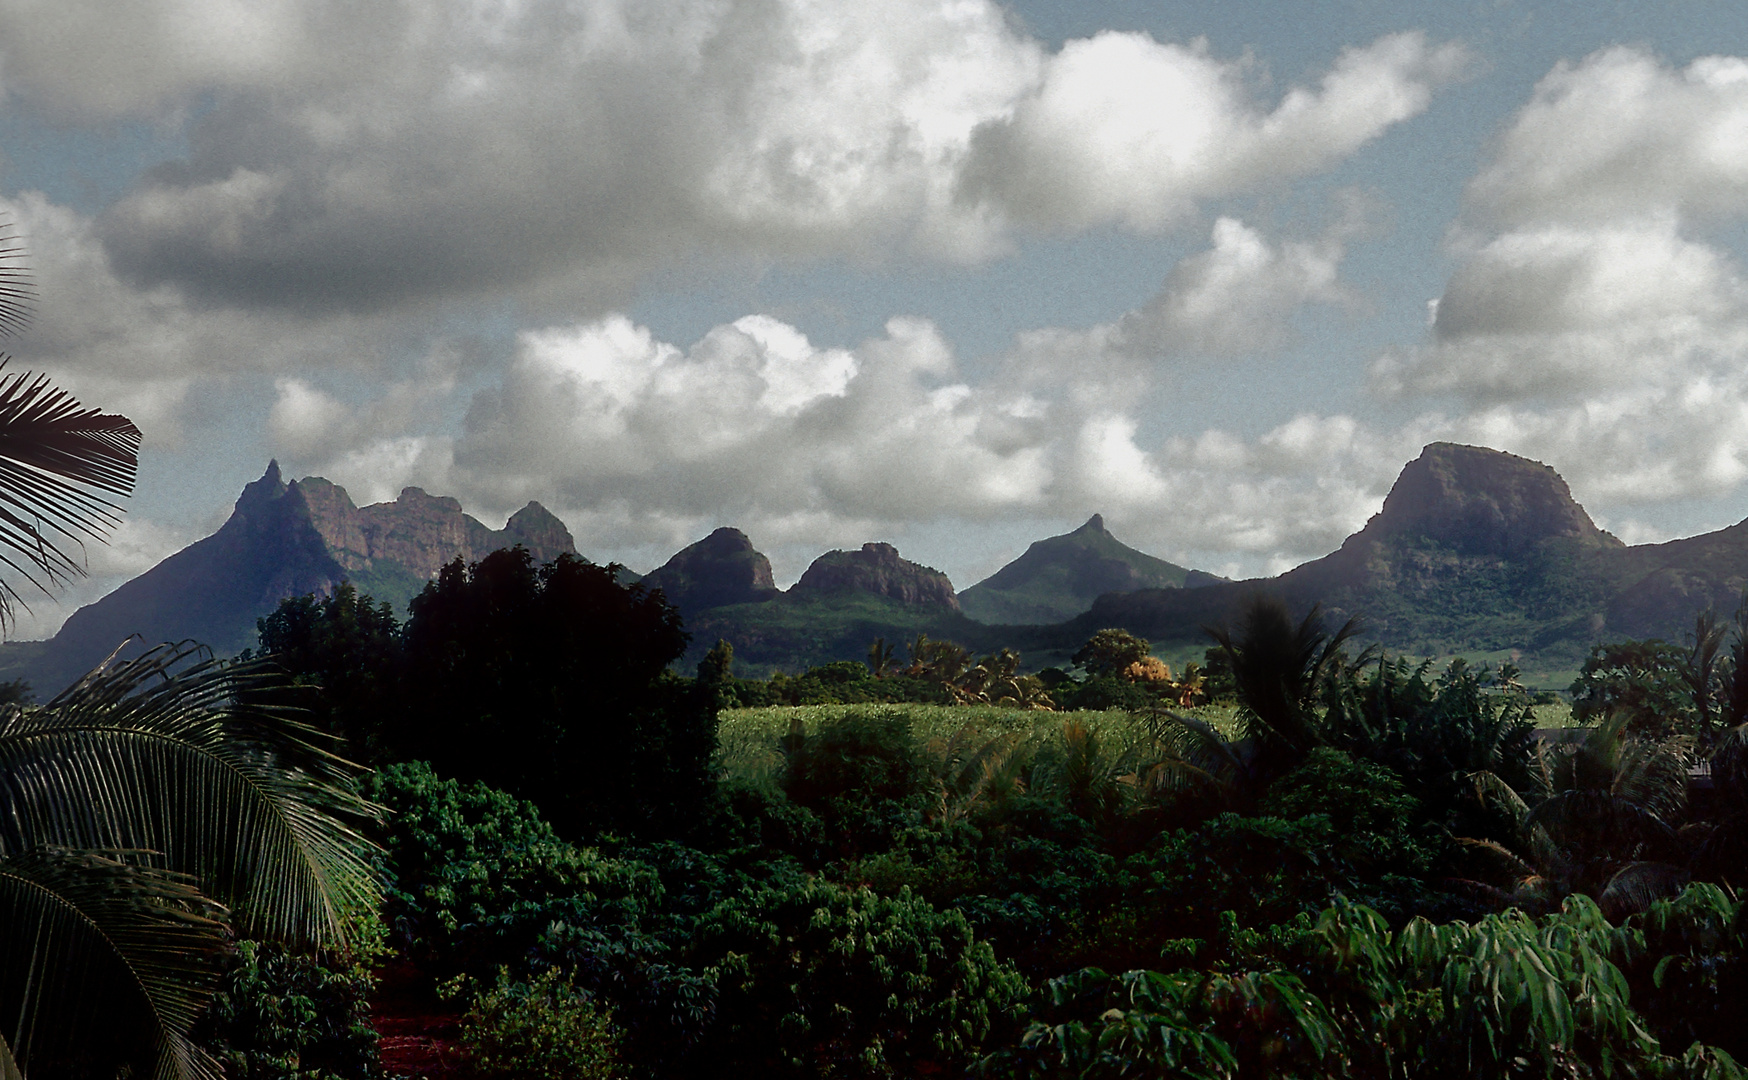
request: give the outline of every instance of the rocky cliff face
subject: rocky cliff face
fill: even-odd
[[[473,561],[492,551],[522,543],[539,563],[576,549],[568,530],[539,503],[530,503],[509,520],[504,530],[494,531],[463,512],[458,499],[434,496],[417,487],[405,488],[394,502],[355,507],[345,490],[323,478],[312,477],[286,485],[287,515],[307,521],[336,563],[350,573],[369,573],[385,562],[424,580],[457,556]]]
[[[27,678],[40,689],[58,688],[84,672],[133,634],[147,643],[190,640],[206,644],[222,655],[254,645],[256,622],[285,598],[310,593],[327,594],[345,580],[400,609],[442,565],[459,556],[473,561],[494,550],[523,543],[540,562],[575,549],[567,529],[536,502],[527,506],[496,532],[462,512],[459,502],[409,488],[394,502],[356,508],[344,489],[318,477],[285,483],[274,461],[261,478],[246,486],[225,526],[70,616],[57,635],[35,652],[30,670],[8,675]]]
[[[794,593],[822,592],[852,590],[865,592],[910,604],[939,606],[957,612],[959,604],[950,581],[943,572],[901,559],[894,545],[883,543],[865,543],[860,551],[833,550],[816,559],[793,588]]]
[[[1621,547],[1621,542],[1599,528],[1572,496],[1572,491],[1549,465],[1479,446],[1463,446],[1456,443],[1432,443],[1402,469],[1381,510],[1341,547],[1362,547],[1404,537],[1417,541],[1429,540],[1461,555],[1520,557],[1550,540],[1564,540],[1585,549]]]
[[[1084,622],[1125,627],[1156,639],[1198,641],[1200,625],[1229,620],[1246,594],[1259,588],[1280,594],[1301,610],[1319,602],[1336,621],[1358,615],[1366,633],[1392,650],[1423,654],[1516,650],[1573,660],[1603,637],[1662,636],[1677,641],[1697,610],[1744,582],[1748,569],[1748,528],[1743,527],[1665,545],[1629,548],[1595,525],[1558,474],[1548,465],[1487,448],[1435,442],[1404,467],[1379,512],[1337,551],[1275,578],[1172,595],[1153,591],[1102,598]]]
[[[764,602],[778,595],[769,559],[754,548],[749,538],[737,529],[724,527],[677,553],[665,564],[642,580],[645,587],[662,589],[666,598],[685,614],[734,604]]]

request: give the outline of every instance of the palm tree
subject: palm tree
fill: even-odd
[[[42,707],[8,706],[0,716],[0,1028],[0,1053],[30,1072],[217,1077],[217,1066],[186,1038],[205,1004],[233,932],[322,948],[345,947],[354,918],[375,905],[376,886],[358,824],[372,809],[350,791],[355,768],[327,751],[328,737],[260,700],[279,679],[264,665],[219,662],[184,648],[165,646],[94,672]]]
[[[1595,895],[1612,916],[1642,909],[1659,896],[1675,893],[1687,880],[1678,830],[1686,806],[1687,762],[1692,742],[1682,737],[1658,740],[1628,735],[1630,715],[1622,710],[1588,733],[1581,742],[1558,745],[1538,744],[1529,791],[1519,791],[1489,771],[1475,773],[1476,794],[1484,801],[1503,810],[1513,821],[1517,840],[1513,849],[1492,841],[1464,840],[1465,844],[1496,864],[1511,886],[1505,891],[1482,890],[1492,897],[1516,904],[1553,906],[1573,891]]]
[[[1217,642],[1229,663],[1241,706],[1240,717],[1245,736],[1254,739],[1264,773],[1289,767],[1325,740],[1318,726],[1317,700],[1327,677],[1347,670],[1342,646],[1360,630],[1357,618],[1351,618],[1333,634],[1324,629],[1320,605],[1316,605],[1295,625],[1284,601],[1271,595],[1257,594],[1244,606],[1236,635],[1223,625],[1204,629]],[[1354,665],[1369,657],[1368,651]]]
[[[354,768],[327,750],[325,736],[264,702],[277,678],[260,665],[221,664],[193,648],[164,646],[132,661],[107,663],[43,706],[0,705],[0,1080],[39,1076],[219,1077],[218,1064],[189,1041],[235,932],[328,948],[344,947],[355,916],[374,905],[377,887],[356,824],[373,810],[350,791]],[[0,372],[0,563],[40,592],[83,572],[83,541],[103,539],[119,522],[120,508],[107,497],[132,493],[141,433],[128,419],[86,408],[43,376]],[[12,239],[0,228],[0,335],[26,325],[31,291]],[[0,578],[0,628],[24,602],[14,579]]]

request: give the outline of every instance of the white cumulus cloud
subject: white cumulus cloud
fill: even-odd
[[[1048,50],[988,0],[895,0],[859,5],[783,0],[594,0],[480,4],[461,0],[361,9],[335,0],[245,6],[228,0],[137,0],[111,25],[93,26],[92,5],[24,3],[0,9],[0,86],[33,109],[90,118],[148,119],[186,135],[187,153],[150,171],[101,218],[100,236],[115,267],[141,285],[173,284],[205,303],[304,312],[377,310],[510,291],[547,310],[592,315],[610,310],[641,275],[681,257],[991,259],[1027,230],[1071,231],[1106,225],[1150,231],[1186,222],[1201,205],[1325,170],[1414,114],[1467,63],[1463,49],[1400,33],[1344,52],[1315,84],[1264,94],[1260,64],[1138,34],[1105,33]]]

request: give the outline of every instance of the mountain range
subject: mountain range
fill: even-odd
[[[48,642],[10,642],[0,650],[0,678],[22,678],[41,690],[67,685],[136,634],[145,643],[194,640],[225,656],[256,644],[256,619],[271,612],[281,599],[309,593],[327,594],[344,581],[404,613],[407,601],[445,564],[458,556],[474,560],[496,549],[522,544],[543,562],[576,548],[565,525],[535,501],[513,515],[502,530],[493,530],[462,511],[459,501],[409,487],[393,502],[356,507],[344,489],[317,476],[284,483],[276,462],[270,462],[264,475],[244,488],[229,519],[217,532],[181,550],[94,603],[78,608]]]
[[[680,608],[699,656],[720,638],[733,642],[743,672],[794,670],[829,660],[862,658],[873,639],[950,638],[980,651],[1015,645],[1033,662],[1060,662],[1097,629],[1120,626],[1153,640],[1160,652],[1201,650],[1205,626],[1231,619],[1246,596],[1260,590],[1276,592],[1301,609],[1320,602],[1334,619],[1362,616],[1365,636],[1395,651],[1426,655],[1506,652],[1572,666],[1596,640],[1656,636],[1677,640],[1704,606],[1732,612],[1748,581],[1748,523],[1659,545],[1628,546],[1595,525],[1553,468],[1480,446],[1433,443],[1403,469],[1379,512],[1335,552],[1273,578],[1234,582],[1155,558],[1120,543],[1096,514],[1077,530],[1040,541],[995,574],[959,594],[942,572],[906,560],[887,542],[823,554],[788,591],[776,587],[768,560],[739,529],[719,528],[641,579]],[[404,613],[406,602],[447,562],[519,544],[543,561],[577,549],[564,523],[532,501],[497,531],[462,512],[459,502],[409,487],[393,502],[356,507],[342,488],[316,476],[286,483],[273,465],[245,488],[225,526],[71,616],[54,639],[0,646],[0,678],[24,678],[41,689],[65,685],[133,634],[148,642],[195,639],[225,654],[253,645],[255,621],[287,596],[330,592],[344,580]]]
[[[1167,646],[1204,643],[1201,626],[1230,619],[1245,595],[1265,587],[1301,607],[1320,602],[1335,621],[1359,615],[1367,638],[1395,651],[1426,655],[1517,652],[1549,664],[1575,664],[1596,641],[1656,637],[1679,642],[1700,610],[1710,607],[1727,615],[1735,610],[1748,583],[1748,521],[1707,534],[1661,544],[1629,546],[1596,526],[1552,467],[1496,450],[1436,442],[1403,469],[1380,511],[1336,551],[1271,579],[1217,585],[1197,590],[1144,590],[1100,597],[1085,614],[1033,637],[1058,646],[1103,626],[1123,626]]]

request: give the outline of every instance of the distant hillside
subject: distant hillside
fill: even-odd
[[[906,646],[922,633],[932,638],[953,640],[968,647],[992,649],[989,628],[939,604],[914,604],[861,591],[824,592],[792,589],[769,602],[711,609],[686,623],[693,639],[684,663],[688,672],[718,640],[728,639],[735,649],[735,669],[738,674],[763,677],[776,669],[795,673],[834,660],[864,660],[877,637],[896,647],[900,662],[907,658]]]
[[[743,671],[796,670],[837,659],[862,659],[876,636],[901,647],[922,632],[981,652],[1013,645],[1030,665],[1060,663],[1099,628],[1123,627],[1152,640],[1163,653],[1206,648],[1203,626],[1232,619],[1245,597],[1259,590],[1277,593],[1302,610],[1320,601],[1333,620],[1362,615],[1366,638],[1407,654],[1512,651],[1546,665],[1573,667],[1593,642],[1656,635],[1678,642],[1705,605],[1732,613],[1748,581],[1748,523],[1671,543],[1629,547],[1596,526],[1552,468],[1486,448],[1434,442],[1404,468],[1378,514],[1334,552],[1274,578],[1228,583],[1138,553],[1112,538],[1097,515],[1072,533],[1037,542],[1017,561],[960,595],[942,572],[903,559],[890,543],[822,554],[787,593],[775,590],[768,561],[738,529],[722,528],[677,554],[645,580],[679,606],[693,635],[688,667],[721,637],[733,642]],[[463,513],[458,502],[409,488],[394,502],[356,508],[344,490],[318,477],[285,484],[272,464],[263,478],[247,486],[225,526],[72,616],[53,640],[0,646],[0,679],[26,677],[41,693],[59,689],[133,633],[151,642],[194,638],[227,653],[253,644],[255,621],[287,596],[328,591],[343,579],[400,608],[444,562],[522,543],[542,562],[575,547],[563,523],[532,502],[496,532]],[[1069,619],[1040,623],[1068,608],[1080,612]]]
[[[1095,514],[1081,527],[1069,533],[1034,542],[1023,555],[984,580],[958,594],[960,604],[966,615],[983,623],[1015,625],[1060,623],[1087,611],[1100,595],[1148,589],[1195,587],[1218,583],[1224,579],[1169,563],[1126,546],[1107,531],[1101,515]]]
[[[1357,613],[1364,619],[1366,637],[1397,651],[1427,654],[1516,650],[1548,660],[1575,661],[1600,639],[1658,636],[1678,641],[1705,605],[1732,612],[1748,579],[1748,522],[1714,533],[1660,545],[1629,547],[1595,525],[1556,472],[1546,465],[1490,449],[1435,442],[1403,470],[1379,513],[1335,552],[1279,576],[1186,592],[1154,590],[1102,597],[1086,615],[1037,636],[1054,644],[1103,626],[1123,626],[1161,642],[1202,642],[1201,626],[1230,618],[1244,595],[1259,590],[1273,591],[1302,607],[1321,601],[1335,620]]]
[[[733,643],[738,671],[764,675],[774,669],[796,671],[835,659],[863,659],[877,637],[899,646],[922,634],[972,643],[985,637],[988,629],[962,615],[952,584],[943,572],[903,559],[894,545],[870,542],[857,551],[834,550],[817,558],[792,588],[767,600],[706,610],[687,620],[693,639],[686,663],[696,662],[720,638]]]
[[[356,507],[343,488],[317,476],[284,484],[275,461],[260,479],[246,486],[225,526],[71,615],[50,641],[9,644],[0,650],[0,678],[26,678],[42,697],[71,682],[133,634],[149,643],[193,639],[226,654],[255,644],[255,622],[288,596],[329,592],[343,580],[404,612],[406,603],[442,565],[459,556],[470,559],[520,543],[543,562],[575,548],[567,528],[537,503],[530,503],[497,532],[462,512],[456,499],[430,496],[418,488],[406,488],[395,502]]]

